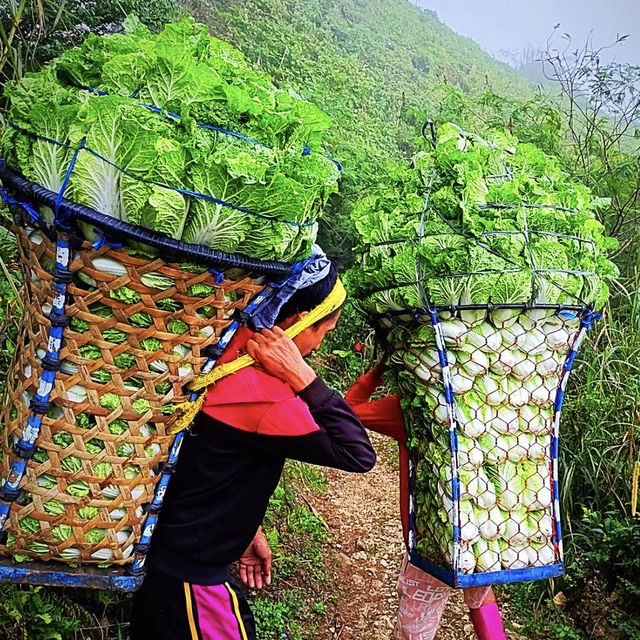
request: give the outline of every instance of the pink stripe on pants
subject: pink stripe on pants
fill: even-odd
[[[231,596],[226,586],[223,584],[210,586],[192,585],[197,611],[199,627],[203,640],[243,640],[239,625],[243,623],[237,619]]]

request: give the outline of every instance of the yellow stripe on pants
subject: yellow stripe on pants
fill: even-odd
[[[225,582],[225,586],[230,594],[233,604],[234,612],[238,621],[240,629],[242,636],[242,640],[248,640],[245,627],[240,613],[238,600],[237,596],[235,592],[227,582]]]

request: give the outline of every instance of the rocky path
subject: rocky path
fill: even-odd
[[[393,629],[397,603],[395,587],[403,556],[403,545],[398,506],[398,475],[394,444],[374,435],[372,439],[378,453],[379,461],[374,470],[366,475],[349,474],[331,470],[328,474],[328,488],[325,494],[312,500],[313,507],[325,520],[332,532],[332,539],[328,544],[327,559],[333,587],[337,590],[337,600],[325,629],[316,636],[317,640],[389,640]],[[475,640],[460,592],[454,592],[442,622],[437,640]],[[509,640],[518,640],[518,636],[512,635]]]

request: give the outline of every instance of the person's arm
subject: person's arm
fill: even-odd
[[[379,363],[376,367],[364,374],[354,383],[345,396],[345,400],[352,408],[357,416],[366,428],[401,442],[406,440],[405,426],[399,399],[397,396],[388,396],[371,401],[369,399],[376,389],[383,384],[382,375],[384,371],[384,363]]]
[[[298,396],[286,402],[276,404],[263,416],[260,433],[255,436],[256,444],[284,456],[306,462],[353,472],[367,472],[375,465],[376,455],[363,426],[350,407],[338,393],[328,388],[304,360],[296,346],[277,326],[273,331],[265,330],[247,343],[247,351],[264,370],[288,384]]]

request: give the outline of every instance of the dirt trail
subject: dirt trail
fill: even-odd
[[[313,640],[389,640],[396,616],[397,598],[395,588],[403,556],[403,545],[398,504],[398,472],[394,464],[393,444],[383,438],[374,435],[372,439],[378,453],[379,462],[373,471],[365,475],[343,473],[332,470],[328,472],[328,489],[322,497],[314,497],[312,503],[317,512],[325,519],[333,534],[327,554],[329,574],[338,594],[335,610],[329,614],[329,625]],[[452,594],[436,640],[475,640],[461,593],[457,591]],[[509,636],[509,640],[517,640],[518,636]]]

